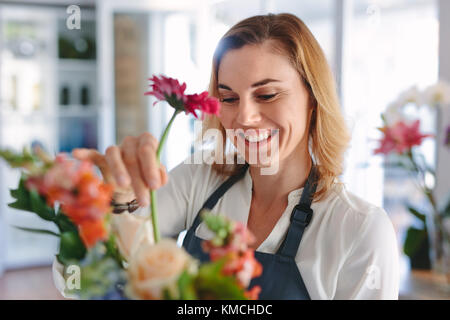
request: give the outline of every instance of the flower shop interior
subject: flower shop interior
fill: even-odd
[[[324,50],[335,77],[342,109],[352,136],[351,145],[345,156],[345,170],[340,178],[351,192],[386,210],[396,231],[400,261],[399,299],[409,300],[450,299],[450,244],[435,236],[439,227],[450,235],[450,62],[450,1],[445,0],[179,0],[0,0],[0,147],[21,150],[26,146],[38,145],[52,154],[71,151],[75,148],[94,148],[104,153],[108,146],[120,143],[127,135],[139,135],[147,131],[158,137],[171,115],[170,110],[152,107],[153,101],[144,95],[148,88],[148,78],[153,74],[163,74],[186,81],[192,90],[207,91],[210,76],[212,56],[218,41],[231,26],[244,18],[259,14],[288,12],[297,15],[306,23]],[[29,226],[39,229],[49,228],[48,223],[27,212],[8,207],[13,200],[9,190],[17,187],[20,171],[10,169],[4,161],[0,161],[0,299],[64,299],[54,286],[51,267],[57,248],[57,240],[50,235],[28,233],[16,227]],[[180,116],[176,121],[160,160],[169,171],[194,151],[194,119]],[[389,149],[388,132],[402,116],[410,120],[420,119],[420,132],[430,135],[414,145],[415,171],[406,164],[410,159]],[[433,215],[439,215],[442,225],[433,224]],[[439,246],[444,253],[436,253]],[[406,126],[403,131],[414,130]]]

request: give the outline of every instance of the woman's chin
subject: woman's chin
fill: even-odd
[[[277,164],[279,161],[278,157],[272,157],[269,155],[264,155],[262,156],[258,154],[253,154],[247,151],[244,156],[245,161],[252,167],[263,168],[271,167]],[[240,153],[241,156],[244,153]]]

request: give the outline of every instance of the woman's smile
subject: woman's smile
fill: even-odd
[[[273,137],[277,135],[280,129],[259,129],[257,130],[253,129],[244,132],[243,130],[239,130],[238,136],[245,144],[247,146],[251,148],[258,148],[263,146],[269,143]]]

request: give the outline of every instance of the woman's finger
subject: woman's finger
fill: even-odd
[[[81,148],[76,148],[72,150],[72,156],[77,159],[80,160],[89,160],[94,161],[91,159],[93,156],[93,149]]]
[[[142,177],[143,176],[148,187],[154,190],[160,187],[161,183],[161,179],[159,170],[159,166],[158,162],[156,158],[156,154],[158,143],[156,139],[150,133],[146,132],[139,137],[138,146],[138,158]]]
[[[106,161],[114,177],[120,186],[124,188],[128,187],[130,185],[131,179],[128,172],[126,167],[122,159],[120,147],[114,145],[107,148],[105,153],[106,157]]]
[[[141,175],[141,174],[137,157],[137,140],[132,137],[126,137],[121,147],[121,154],[126,168],[131,178],[131,184],[137,199],[141,206],[148,206],[150,202],[148,189]]]
[[[94,149],[81,148],[73,149],[72,154],[75,159],[89,161],[93,162],[100,170],[104,180],[108,183],[115,185],[115,181],[105,158],[98,150]]]
[[[168,180],[168,176],[165,166],[161,164],[159,169],[160,173],[161,181],[161,186],[165,186],[163,185],[167,184]]]

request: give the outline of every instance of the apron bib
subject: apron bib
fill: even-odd
[[[311,220],[313,212],[310,207],[312,200],[312,196],[316,189],[317,171],[314,165],[310,172],[299,202],[294,208],[291,214],[290,225],[284,240],[277,252],[273,254],[255,251],[255,258],[262,264],[263,270],[262,276],[252,279],[249,288],[259,284],[261,291],[259,295],[259,299],[264,300],[309,300],[310,298],[299,270],[295,261],[295,257],[297,253],[303,233]],[[209,255],[202,250],[201,244],[203,240],[195,235],[195,231],[201,222],[200,213],[203,209],[207,209],[212,210],[218,201],[232,185],[244,177],[249,166],[247,162],[240,172],[236,175],[229,178],[215,190],[213,194],[208,198],[199,211],[192,225],[188,230],[183,242],[183,247],[193,256],[203,262],[209,261]]]

